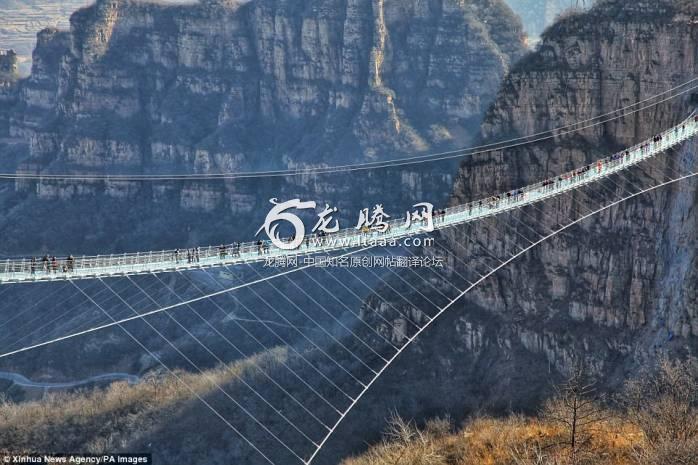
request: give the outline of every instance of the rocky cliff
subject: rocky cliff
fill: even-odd
[[[495,292],[507,300],[506,314],[518,309],[548,314],[554,308],[572,320],[625,331],[636,331],[636,356],[660,337],[658,333],[668,330],[683,338],[676,346],[692,351],[696,332],[694,288],[698,263],[693,255],[698,234],[696,219],[691,213],[696,196],[695,187],[677,188],[652,195],[645,202],[633,203],[587,225],[594,233],[561,251],[557,246],[544,247],[533,262],[527,265],[543,272],[519,276],[523,281],[504,281]],[[594,117],[643,100],[663,90],[684,83],[698,74],[698,7],[686,2],[627,2],[604,1],[587,14],[573,15],[559,22],[545,33],[537,52],[522,60],[507,78],[499,96],[482,125],[483,137],[488,142],[547,130]],[[455,201],[529,184],[596,159],[600,155],[633,144],[685,118],[695,106],[691,93],[609,123],[550,141],[479,158],[463,165],[456,184]],[[542,212],[562,217],[576,209],[571,197]],[[674,169],[696,170],[693,156],[674,156]],[[598,240],[603,233],[618,240]],[[690,155],[695,148],[690,144],[683,150]],[[550,304],[549,296],[559,297],[559,302]],[[685,248],[686,253],[678,256],[674,250]],[[669,294],[665,288],[670,281],[674,287]],[[529,280],[540,278],[540,288]],[[666,321],[666,327],[660,328],[660,321]],[[523,291],[535,287],[536,293]]]
[[[16,53],[12,50],[8,50],[4,51],[0,51],[0,81],[5,82],[12,82],[17,80],[18,74],[18,62]]]
[[[481,0],[466,3],[450,0],[401,2],[389,1],[318,0],[311,2],[264,0],[250,2],[210,1],[178,6],[125,0],[101,1],[72,15],[70,32],[47,30],[39,34],[32,75],[24,84],[10,130],[12,135],[29,143],[20,167],[21,172],[124,173],[212,173],[291,168],[377,160],[467,144],[509,67],[523,54],[521,26],[506,5],[497,0]],[[139,185],[135,183],[41,183],[17,183],[17,191],[48,202],[102,194],[108,199],[131,199],[230,216],[265,210],[269,196],[307,195],[310,183],[318,193],[334,190],[329,184],[348,185],[350,180],[293,179],[260,195],[260,183],[246,182]],[[452,166],[443,165],[435,170],[400,171],[389,174],[418,182],[405,184],[397,191],[410,197],[420,192],[447,192]],[[347,191],[340,191],[333,198],[345,211],[356,203],[346,203]],[[369,181],[362,194],[376,190],[367,186],[382,184],[388,176],[383,172],[379,181]],[[382,201],[366,194],[367,202]]]
[[[9,129],[9,109],[15,105],[17,96],[17,84],[18,74],[17,70],[18,63],[16,53],[12,50],[0,50],[0,137],[7,136]]]
[[[598,375],[604,388],[613,389],[629,375],[661,356],[683,356],[698,351],[696,307],[698,219],[694,213],[698,195],[695,182],[658,191],[608,211],[541,246],[483,284],[435,324],[376,391],[372,406],[386,404],[380,397],[409,381],[410,400],[396,401],[407,414],[485,409],[531,409],[550,386],[550,380],[582,361]],[[695,2],[610,0],[598,3],[590,12],[567,16],[546,31],[537,50],[521,60],[507,77],[482,126],[482,142],[495,142],[567,125],[627,106],[698,76],[698,9]],[[453,204],[488,196],[546,179],[635,143],[686,118],[695,105],[696,97],[689,94],[632,115],[572,135],[467,159],[461,165],[454,192]],[[580,205],[594,205],[586,195],[567,196],[504,222],[491,221],[449,233],[443,239],[456,254],[447,277],[463,285],[460,274],[486,269],[481,263],[498,264],[481,246],[489,247],[494,255],[518,251],[512,244],[527,245],[520,237],[541,238],[516,222],[527,223],[540,234],[584,210]],[[675,176],[676,171],[696,171],[696,142],[671,153],[671,171],[651,172],[658,178]],[[619,198],[636,187],[620,179],[603,187],[601,193],[589,191],[592,202],[602,196]],[[437,291],[448,292],[447,284],[435,289],[425,284],[419,290],[435,303],[444,300]],[[399,316],[373,300],[371,304],[389,319]]]

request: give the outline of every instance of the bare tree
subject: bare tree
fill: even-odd
[[[435,445],[429,436],[423,432],[411,421],[406,421],[394,413],[389,418],[383,445],[383,463],[394,465],[412,464],[417,465],[434,465],[441,462],[441,457],[436,451]]]
[[[595,426],[606,418],[605,411],[602,405],[602,398],[596,388],[596,381],[587,375],[584,368],[580,366],[574,369],[566,382],[556,388],[556,393],[554,397],[545,403],[541,415],[545,419],[564,428],[567,437],[561,444],[568,448],[570,463],[574,465],[581,463],[586,455],[584,452],[589,448],[593,434]]]
[[[520,446],[512,448],[511,454],[514,465],[560,465],[558,460],[554,457],[550,456],[539,443],[535,443],[527,442]]]
[[[638,451],[638,462],[645,464],[698,464],[698,363],[693,359],[685,361],[670,361],[664,358],[653,371],[642,375],[626,384],[621,400],[629,418],[644,434],[646,447]]]

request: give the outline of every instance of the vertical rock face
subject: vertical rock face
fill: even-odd
[[[407,417],[431,416],[445,412],[521,409],[534,409],[550,388],[551,380],[581,361],[598,374],[602,384],[610,389],[662,354],[672,356],[698,353],[697,333],[698,227],[696,182],[689,182],[658,190],[600,214],[552,240],[548,240],[485,281],[452,307],[407,349],[354,414],[361,422],[344,424],[343,437],[359,434],[372,419],[379,425],[386,401],[397,389],[408,394],[391,405]],[[569,16],[547,30],[537,50],[520,61],[506,78],[482,125],[482,142],[491,143],[548,130],[591,118],[641,101],[698,76],[698,5],[694,2],[608,0],[588,12]],[[686,118],[697,100],[690,94],[578,133],[464,160],[457,176],[453,204],[461,203],[531,184],[582,165],[637,142]],[[517,220],[543,232],[579,216],[580,203],[593,205],[597,195],[618,199],[638,189],[620,179],[600,190],[586,190],[590,198],[576,193],[525,211],[526,215],[486,221],[449,231],[441,238],[455,255],[444,274],[456,284],[472,279],[499,264],[493,257],[511,256],[527,244],[517,234],[540,240],[527,227],[517,229]],[[372,298],[366,304],[383,318],[364,308],[368,320],[393,341],[403,341],[415,332],[400,312],[422,325],[452,289],[440,280],[424,280],[414,293],[394,279],[393,286],[407,294],[414,305],[406,309],[399,294],[390,300],[395,309]],[[671,171],[650,173],[660,179],[676,177],[676,171],[696,171],[698,143],[692,142],[671,154]],[[382,326],[381,318],[394,323],[394,331]],[[390,288],[378,292],[389,296]]]
[[[18,62],[16,53],[12,50],[5,51],[0,51],[0,81],[7,81],[11,82],[16,80],[18,71]]]
[[[284,166],[326,163],[339,159],[372,159],[468,140],[463,131],[477,120],[495,94],[498,82],[521,53],[521,35],[508,10],[499,2],[481,0],[468,5],[451,0],[420,2],[330,0],[303,2],[261,0],[247,3],[214,2],[178,7],[123,1],[102,1],[73,15],[69,38],[57,32],[55,48],[66,52],[49,54],[61,64],[53,68],[57,89],[26,96],[27,106],[53,104],[55,115],[69,132],[40,127],[33,130],[33,139],[53,138],[55,147],[32,146],[32,157],[51,153],[51,161],[88,169],[107,166],[165,171],[175,167],[185,171],[232,171],[262,165]],[[48,67],[38,62],[34,74],[44,74]],[[265,154],[271,145],[280,149]],[[19,123],[16,132],[28,130]],[[253,155],[265,153],[264,160]]]
[[[508,323],[503,326],[531,352],[542,355],[561,370],[569,368],[569,352],[579,351],[593,366],[608,375],[624,364],[641,363],[661,350],[695,352],[698,322],[695,315],[696,299],[698,220],[692,209],[698,198],[694,183],[661,190],[589,220],[575,238],[554,240],[474,297],[472,301]],[[587,13],[569,16],[546,31],[536,52],[523,59],[511,72],[482,126],[483,140],[490,142],[531,134],[585,120],[641,101],[694,78],[698,73],[698,9],[695,3],[677,1],[641,2],[605,1]],[[694,107],[690,93],[614,121],[565,136],[480,157],[463,164],[456,183],[454,202],[461,202],[537,182],[633,144],[684,119]],[[585,197],[569,196],[545,206],[538,219],[543,225],[552,218],[568,218]],[[671,152],[673,170],[696,171],[694,141],[678,152]],[[525,314],[527,323],[513,323]],[[464,237],[456,235],[451,239],[463,243]]]
[[[291,168],[377,160],[467,144],[496,93],[498,84],[523,51],[521,26],[502,0],[459,1],[455,0],[314,0],[306,3],[288,0],[258,0],[247,2],[214,0],[184,5],[168,5],[125,0],[101,1],[72,15],[70,32],[47,30],[40,33],[32,75],[23,86],[10,130],[14,136],[28,141],[28,154],[19,168],[22,172],[212,173]],[[236,182],[189,185],[120,186],[17,183],[17,190],[47,200],[77,198],[87,193],[152,202],[172,201],[185,210],[239,212],[238,198],[256,198],[260,210],[266,208],[268,196],[259,194],[260,184]],[[452,166],[443,166],[418,178],[425,186],[404,185],[404,192],[447,192]],[[307,194],[307,180],[289,180],[271,196]],[[361,192],[375,191],[371,180]],[[419,172],[406,170],[408,180]],[[333,189],[315,180],[319,189]]]
[[[15,105],[16,101],[16,83],[18,75],[18,69],[17,56],[13,50],[4,51],[0,49],[0,137],[6,136],[9,130],[9,113],[8,109]]]
[[[23,81],[19,87],[20,96],[19,102],[13,116],[10,132],[13,137],[25,140],[29,143],[30,152],[35,159],[40,160],[46,155],[56,150],[58,142],[52,133],[40,130],[55,121],[58,115],[59,102],[61,97],[61,84],[60,75],[64,60],[70,46],[70,37],[68,33],[59,31],[55,29],[45,29],[37,34],[37,43],[33,56],[33,72],[31,76]]]

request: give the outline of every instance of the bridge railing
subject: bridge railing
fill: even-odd
[[[585,180],[598,178],[598,175],[605,176],[612,173],[613,169],[620,166],[624,167],[635,163],[661,152],[666,148],[689,138],[696,133],[696,123],[693,115],[688,119],[671,129],[658,134],[662,138],[657,143],[650,139],[618,153],[591,163],[582,167],[519,189],[515,189],[508,192],[454,207],[446,209],[447,214],[482,210],[483,206],[489,209],[496,209],[503,203],[511,203],[515,204],[523,198],[532,194],[542,194],[559,192],[560,188],[566,184],[573,187]]]

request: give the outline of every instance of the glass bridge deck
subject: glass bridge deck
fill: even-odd
[[[306,256],[366,247],[376,243],[388,243],[410,237],[424,234],[423,226],[413,223],[409,228],[403,219],[389,222],[389,228],[385,233],[373,232],[365,233],[355,229],[346,229],[324,237],[313,236],[296,250],[284,250],[267,243],[261,248],[257,242],[232,245],[198,248],[198,259],[189,261],[186,256],[186,250],[178,253],[174,250],[156,251],[140,253],[74,257],[70,262],[66,259],[46,263],[38,259],[33,262],[30,258],[5,260],[0,262],[0,284],[74,280],[181,271],[253,263],[273,259]],[[698,117],[692,114],[688,119],[660,134],[661,140],[657,142],[653,138],[613,155],[577,169],[531,185],[495,196],[446,209],[444,215],[435,215],[433,227],[437,230],[467,223],[554,197],[597,181],[655,156],[695,136],[698,131]]]

